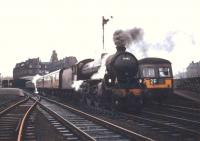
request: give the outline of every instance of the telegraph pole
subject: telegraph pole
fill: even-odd
[[[102,38],[103,48],[104,50],[104,25],[108,23],[107,22],[111,19],[107,19],[103,17],[105,16],[102,16],[102,28],[103,34]],[[114,18],[112,16],[109,18]]]
[[[2,83],[1,72],[0,75],[0,87],[2,87]]]

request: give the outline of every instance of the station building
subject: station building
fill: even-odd
[[[20,80],[23,78],[29,76],[35,76],[36,74],[43,75],[51,72],[60,69],[64,68],[69,67],[77,63],[77,61],[76,57],[72,56],[66,57],[60,60],[58,60],[57,54],[54,49],[51,57],[50,62],[42,62],[38,56],[38,58],[34,58],[26,60],[27,61],[21,62],[16,64],[13,70],[13,78],[15,86],[20,86],[18,85],[19,83],[22,88],[25,82],[24,80]]]
[[[200,68],[200,61],[195,63],[193,60],[188,66],[187,68],[187,72],[186,73],[188,78],[196,77],[200,77],[200,70],[199,72]]]

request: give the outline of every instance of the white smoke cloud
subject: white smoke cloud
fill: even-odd
[[[101,61],[100,64],[101,65],[97,73],[96,73],[90,78],[95,79],[103,79],[104,76],[106,71],[106,59],[108,58],[109,54],[105,53],[104,53],[100,61]]]
[[[43,76],[41,76],[37,74],[33,77],[32,82],[33,83],[35,88],[34,92],[37,93],[38,93],[36,85],[37,80],[41,78]]]
[[[74,90],[76,91],[80,90],[80,87],[83,82],[83,80],[79,80],[77,81],[73,81],[72,88],[76,89]]]

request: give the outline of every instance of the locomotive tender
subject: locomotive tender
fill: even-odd
[[[143,89],[139,80],[137,76],[138,72],[138,61],[134,55],[130,53],[125,51],[125,47],[117,47],[117,51],[115,54],[111,55],[106,59],[105,66],[106,69],[102,78],[92,78],[92,76],[98,72],[102,66],[102,62],[96,61],[92,59],[86,59],[82,61],[71,67],[62,69],[45,75],[39,78],[36,82],[36,86],[39,92],[43,91],[46,93],[53,92],[61,95],[71,93],[80,99],[81,102],[85,102],[86,104],[91,105],[113,109],[121,109],[131,111],[141,110],[143,103]],[[74,89],[73,85],[78,81],[82,81],[78,93],[74,93]],[[31,85],[27,83],[27,86],[31,87]]]

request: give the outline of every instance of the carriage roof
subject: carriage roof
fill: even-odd
[[[139,64],[162,64],[163,63],[170,64],[172,63],[168,60],[161,58],[147,57],[149,58],[144,58],[139,60]]]

